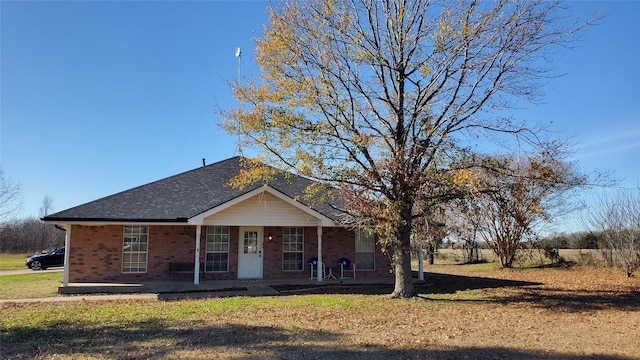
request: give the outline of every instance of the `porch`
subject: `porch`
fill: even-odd
[[[131,283],[70,283],[66,286],[61,286],[58,290],[59,294],[68,295],[124,294],[157,294],[158,299],[200,298],[215,297],[246,296],[273,296],[300,293],[319,288],[327,289],[344,287],[349,288],[354,288],[372,286],[389,286],[393,284],[393,278],[383,279],[329,279],[320,283],[313,279],[304,279],[294,280],[290,279],[276,280],[220,280],[202,281],[198,284],[194,284],[193,281],[162,281]]]

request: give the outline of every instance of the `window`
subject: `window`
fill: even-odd
[[[258,232],[256,231],[245,231],[244,234],[243,249],[243,253],[246,254],[254,254],[258,252]]]
[[[304,242],[303,231],[304,229],[300,227],[294,228],[283,228],[283,271],[299,271],[303,270],[303,246]]]
[[[207,226],[206,241],[206,264],[205,271],[212,272],[224,272],[228,271],[229,250],[230,234],[230,230],[228,226]]]
[[[355,262],[358,270],[371,270],[375,269],[375,235],[366,231],[362,229],[357,229],[356,231],[355,246],[356,256]]]
[[[123,248],[122,265],[122,273],[143,273],[147,271],[148,236],[148,230],[147,226],[125,226],[124,229]]]

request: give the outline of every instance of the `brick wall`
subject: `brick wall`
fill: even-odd
[[[77,282],[120,281],[123,234],[123,226],[95,226],[73,225],[71,228],[71,239],[69,253],[69,282]]]
[[[195,226],[148,226],[148,242],[147,273],[131,274],[122,273],[122,251],[124,226],[120,225],[93,226],[73,225],[71,231],[71,240],[69,256],[70,273],[69,282],[126,282],[166,280],[168,275],[170,262],[193,262],[195,255]]]
[[[86,225],[73,225],[71,231],[71,243],[69,254],[69,282],[131,282],[173,280],[193,280],[193,274],[169,274],[169,262],[194,263],[196,226],[186,226],[152,225],[148,226],[148,257],[147,272],[138,274],[126,274],[121,271],[123,236],[123,225],[90,226]],[[263,279],[304,279],[309,277],[308,259],[317,256],[317,227],[304,227],[304,248],[303,269],[299,271],[282,271],[283,252],[281,227],[264,227],[265,238],[263,246]],[[345,257],[355,263],[355,237],[353,232],[343,228],[324,228],[322,237],[323,243],[323,260],[328,268],[332,268],[334,274],[339,275],[338,259]],[[238,261],[239,227],[230,227],[230,235],[229,272],[207,272],[200,275],[202,280],[237,279]],[[389,258],[376,250],[376,270],[357,271],[357,278],[389,277]],[[204,265],[206,257],[206,227],[202,226],[200,261]],[[266,237],[270,232],[274,238],[270,241]]]

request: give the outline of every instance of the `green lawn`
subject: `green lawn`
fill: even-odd
[[[45,273],[31,272],[33,273],[14,275],[0,275],[0,299],[35,298],[56,296],[58,288],[62,282],[63,272],[49,272]],[[15,270],[21,270],[26,269],[25,262],[27,255],[23,254],[0,254],[0,271]]]
[[[0,271],[5,270],[18,270],[25,269],[25,262],[27,255],[25,254],[0,254]]]
[[[33,298],[48,297],[55,296],[63,278],[63,272],[49,272],[47,273],[34,273],[15,275],[4,275],[0,276],[0,299]]]

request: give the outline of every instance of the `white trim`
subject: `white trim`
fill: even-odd
[[[230,256],[231,234],[231,226],[225,225],[206,225],[205,228],[205,262],[204,273],[228,273],[230,270]],[[213,264],[211,264],[211,270],[207,270],[209,264],[208,257],[209,253],[214,258],[216,254],[226,254],[227,259],[226,262],[225,270],[215,270]],[[220,236],[225,235],[226,251],[221,251],[213,249],[209,251],[209,245],[211,242],[212,248],[215,248],[216,242],[212,240],[210,243],[210,234],[215,240],[216,234]],[[214,230],[218,227],[221,231],[223,228],[226,232],[211,232],[209,231]],[[213,263],[216,259],[212,259]]]
[[[63,223],[65,225],[75,225],[98,226],[112,225],[125,226],[154,226],[158,225],[160,226],[164,225],[175,226],[184,226],[197,225],[189,222],[166,222],[156,221],[152,222],[136,221],[70,221],[66,220],[60,221],[52,221],[44,221],[44,223],[51,224],[59,224]]]
[[[200,280],[199,278],[200,272],[200,245],[201,229],[201,225],[197,225],[196,228],[195,249],[195,254],[194,275],[194,285],[198,285]]]
[[[354,232],[355,237],[354,240],[354,255],[355,257],[353,261],[354,265],[356,263],[362,266],[362,264],[358,258],[358,254],[373,254],[373,268],[360,269],[360,271],[372,271],[376,270],[376,238],[375,234],[364,231],[362,227],[358,227]],[[362,244],[363,237],[366,239],[371,240],[372,244],[372,248],[371,251],[358,251],[358,245]],[[355,267],[354,269],[354,275],[355,273]]]
[[[238,249],[238,262],[237,279],[262,279],[264,275],[264,226],[239,226]],[[247,262],[247,258],[244,254],[244,233],[249,231],[257,231],[257,247],[255,255],[258,259],[256,268],[258,275],[256,276],[247,276],[247,270],[255,270],[248,264],[252,264],[251,262]]]
[[[266,185],[253,190],[243,195],[229,201],[209,210],[188,219],[188,224],[193,225],[198,225],[196,224],[204,225],[204,220],[206,218],[249,199],[255,196],[266,192],[293,206],[316,219],[324,226],[331,227],[336,226],[335,222],[326,216],[295,200],[277,190]]]
[[[149,265],[149,253],[150,233],[148,225],[122,225],[121,256],[120,264],[121,274],[144,274],[148,273]],[[125,271],[124,267],[125,261],[125,253],[133,254],[134,253],[140,254],[143,251],[132,251],[134,250],[126,251],[124,246],[127,235],[126,228],[129,227],[134,227],[145,228],[146,242],[146,248],[144,252],[145,258],[144,265],[145,263],[145,271]],[[134,236],[143,234],[141,233],[134,233]],[[140,238],[138,236],[137,240],[138,244],[140,242]],[[141,262],[137,261],[138,265]]]
[[[304,251],[306,238],[305,233],[305,226],[286,226],[282,228],[283,234],[282,245],[282,263],[281,272],[297,272],[305,270],[305,266]],[[284,245],[285,235],[296,235],[294,239],[298,239],[298,235],[302,235],[301,243],[303,248],[299,251],[285,251]],[[301,261],[301,269],[284,269],[284,254],[302,254]],[[295,233],[291,234],[291,229],[296,229]],[[289,229],[289,233],[285,234],[285,229]],[[297,233],[299,229],[302,233]]]
[[[71,226],[65,224],[65,228],[66,232],[65,237],[65,246],[64,265],[63,282],[62,286],[67,287],[69,283],[69,256],[70,252],[71,230]]]
[[[317,255],[318,260],[317,263],[317,281],[322,283],[324,275],[322,269],[323,269],[322,252],[322,236],[323,228],[320,222],[317,227],[317,246],[318,250]]]

